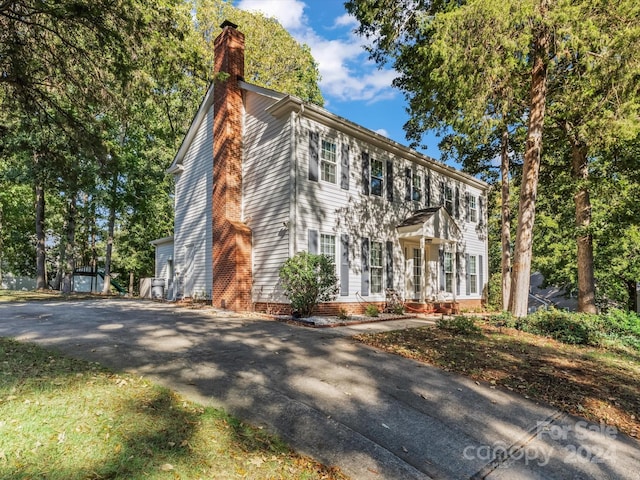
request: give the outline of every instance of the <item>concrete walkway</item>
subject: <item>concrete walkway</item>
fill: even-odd
[[[337,465],[354,479],[458,479],[473,478],[510,479],[640,479],[640,443],[606,426],[593,424],[504,391],[400,357],[380,352],[348,339],[352,333],[424,324],[420,319],[326,329],[312,329],[270,321],[221,316],[213,312],[186,309],[158,303],[121,300],[90,300],[67,302],[33,302],[22,304],[0,304],[0,335],[27,340],[118,369],[138,373],[178,391],[195,401],[221,408],[256,425],[262,425],[284,437],[297,451],[310,455],[328,465]]]

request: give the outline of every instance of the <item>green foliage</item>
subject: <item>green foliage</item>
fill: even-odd
[[[503,306],[502,301],[502,276],[500,272],[491,274],[488,284],[487,308],[492,311],[502,310]]]
[[[448,331],[454,334],[465,335],[477,335],[481,333],[480,327],[476,325],[474,316],[456,315],[458,316],[448,317],[443,316],[436,322],[436,326],[441,329]]]
[[[598,315],[572,312],[551,308],[539,310],[525,317],[517,318],[506,312],[490,317],[491,323],[497,326],[512,328],[531,333],[550,337],[564,343],[571,344],[601,346],[606,344],[625,345],[640,350],[640,316],[632,312],[617,309],[613,309],[606,313]]]
[[[379,316],[379,310],[377,306],[372,304],[368,304],[365,308],[365,315],[369,317],[374,317],[374,318]]]
[[[289,298],[293,312],[303,317],[311,315],[314,309],[319,302],[333,301],[338,291],[337,278],[335,274],[335,266],[327,256],[300,252],[284,262],[279,271],[279,275],[284,294]]]
[[[245,81],[267,88],[294,95],[305,101],[322,106],[325,103],[319,88],[320,76],[317,65],[307,45],[298,43],[274,18],[269,18],[260,13],[241,10],[233,7],[231,2],[220,0],[192,0],[197,21],[197,27],[209,53],[209,62],[213,65],[213,41],[220,31],[219,26],[225,19],[235,23],[245,36]]]
[[[391,313],[398,315],[401,315],[405,313],[405,308],[403,304],[401,303],[397,303],[399,304],[395,304],[391,309]]]

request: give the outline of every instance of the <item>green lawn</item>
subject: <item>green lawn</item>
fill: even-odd
[[[61,480],[82,479],[322,479],[346,479],[338,470],[325,467],[308,458],[298,455],[277,439],[218,410],[203,407],[187,401],[171,391],[134,376],[114,373],[96,364],[65,357],[33,345],[0,338],[0,478]]]

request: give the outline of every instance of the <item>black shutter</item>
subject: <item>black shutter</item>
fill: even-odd
[[[369,296],[369,287],[370,283],[369,272],[369,239],[362,237],[361,256],[361,264],[362,268],[361,281],[361,296]]]
[[[441,181],[440,184],[440,205],[443,206],[445,205],[445,186],[444,182]]]
[[[478,266],[479,290],[481,297],[482,298],[484,294],[484,284],[483,263],[483,256],[479,254],[478,259]]]
[[[445,291],[445,275],[444,254],[444,249],[441,247],[439,250],[440,275],[440,291]]]
[[[478,199],[479,207],[478,218],[478,222],[480,225],[484,225],[484,219],[483,196],[479,196]]]
[[[471,293],[471,286],[470,265],[470,255],[466,253],[465,257],[465,261],[466,267],[465,265],[466,279],[466,295],[470,295]]]
[[[411,201],[412,199],[412,170],[409,168],[405,168],[405,201]]]
[[[455,218],[459,219],[460,217],[460,196],[459,187],[455,186]]]
[[[345,296],[349,296],[349,236],[346,234],[341,234],[341,252],[340,275],[340,295]]]
[[[341,170],[340,174],[341,182],[341,188],[345,190],[349,190],[350,163],[349,158],[349,148],[350,150],[349,144],[343,143],[341,147]]]
[[[362,171],[363,193],[365,195],[369,195],[370,187],[370,179],[369,154],[366,152],[362,152]]]
[[[392,202],[394,198],[394,194],[393,189],[394,191],[393,178],[393,165],[391,161],[387,159],[386,164],[386,176],[387,200]]]
[[[390,289],[394,288],[393,277],[393,242],[387,240],[386,245],[386,287]]]
[[[309,131],[309,171],[308,176],[309,180],[318,182],[319,162],[319,135],[317,132]]]
[[[425,205],[426,207],[430,207],[431,201],[431,178],[430,174],[427,174],[425,178]]]
[[[318,254],[318,231],[316,230],[308,230],[308,252],[314,254]]]
[[[470,196],[468,192],[466,192],[464,196],[465,208],[465,219],[468,223],[470,220]]]
[[[456,252],[455,257],[456,267],[455,271],[456,279],[456,295],[459,296],[461,295],[461,281],[462,269],[461,254],[458,252]]]

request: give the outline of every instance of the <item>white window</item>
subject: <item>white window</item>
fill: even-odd
[[[320,253],[328,257],[331,261],[331,262],[335,264],[336,260],[335,235],[320,234]]]
[[[383,250],[381,242],[371,242],[370,257],[370,274],[371,294],[380,294],[383,290]]]
[[[469,196],[469,221],[474,223],[478,221],[477,196]]]
[[[420,298],[421,285],[422,281],[422,259],[421,250],[418,248],[413,248],[413,272],[414,294],[414,298]]]
[[[469,256],[469,276],[468,276],[470,284],[470,294],[478,294],[478,283],[477,260],[477,256]]]
[[[444,252],[444,263],[445,285],[445,291],[453,294],[453,254],[450,252]]]
[[[444,205],[446,209],[449,213],[451,215],[453,215],[453,191],[451,187],[449,186],[445,186],[444,189]]]
[[[336,183],[336,144],[326,140],[322,140],[321,151],[321,180],[332,183]]]
[[[412,200],[416,202],[420,202],[422,198],[422,178],[419,174],[414,174],[412,181]]]
[[[372,195],[382,196],[384,183],[383,180],[384,175],[383,164],[381,160],[372,159],[370,167],[370,190]]]

